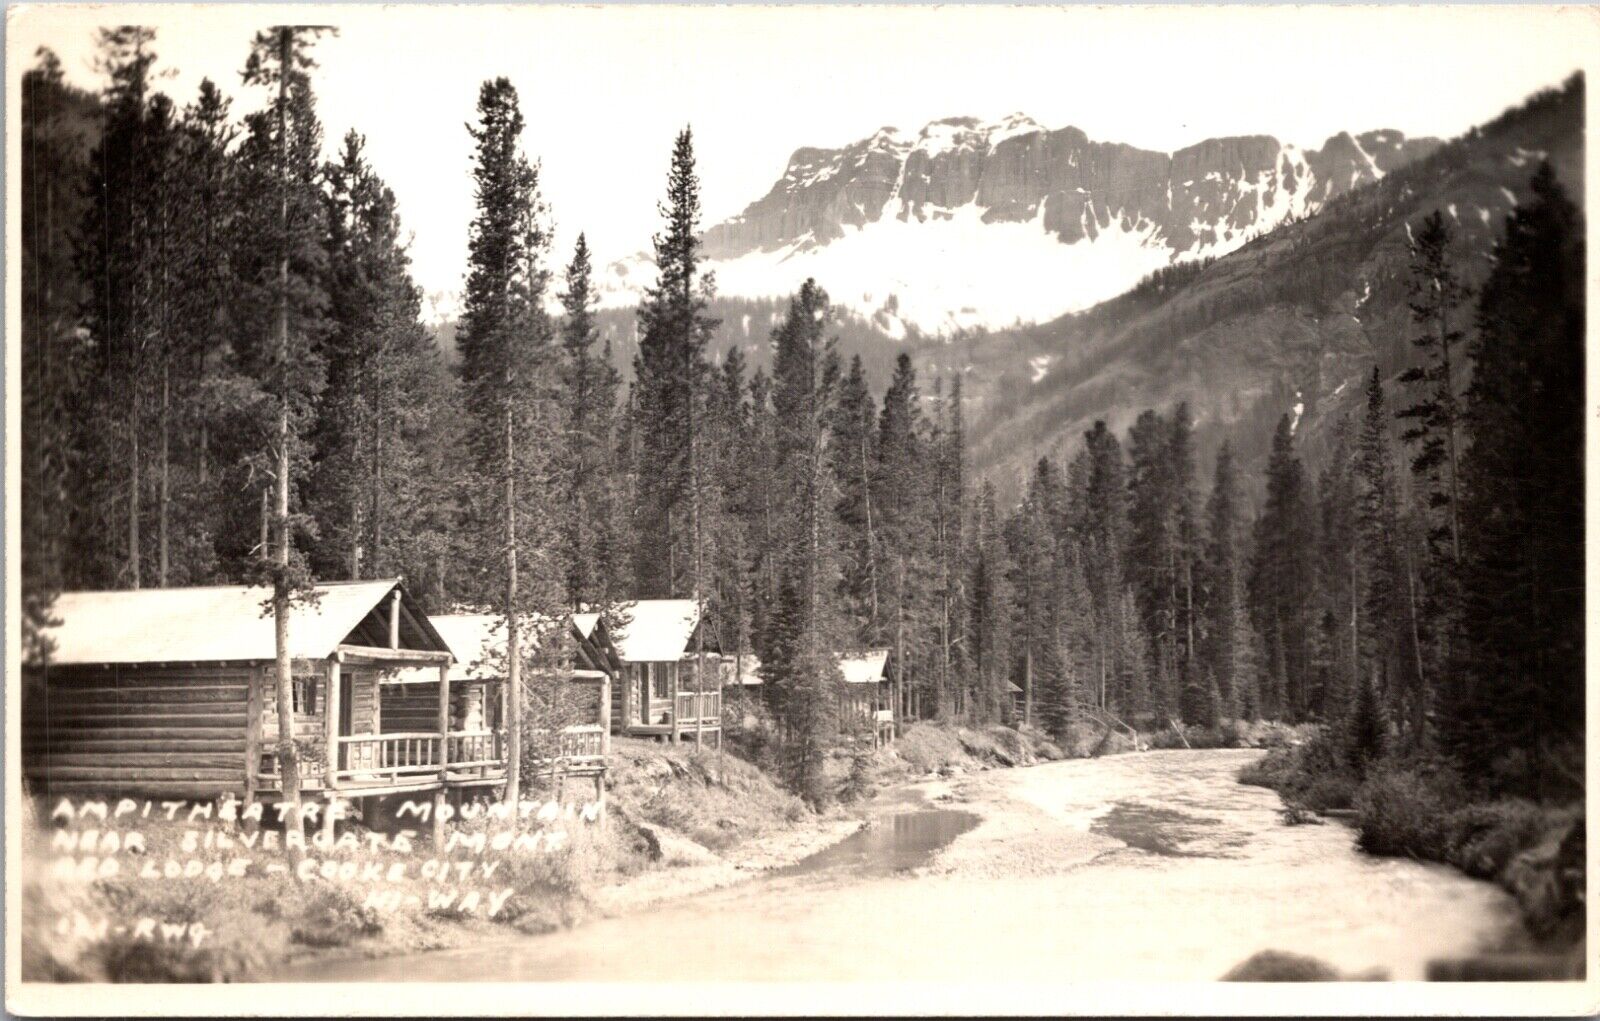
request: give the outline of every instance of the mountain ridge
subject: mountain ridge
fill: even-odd
[[[809,275],[825,282],[840,302],[879,322],[891,336],[913,326],[926,333],[1044,321],[1113,297],[1156,270],[1178,262],[1220,255],[1434,151],[1442,142],[1431,138],[1408,139],[1395,129],[1337,133],[1313,151],[1262,134],[1207,139],[1170,153],[1092,140],[1078,127],[1049,129],[1019,112],[992,122],[958,116],[930,122],[914,135],[887,127],[840,148],[800,147],[767,194],[703,233],[704,255],[723,292],[748,297],[790,293]],[[643,269],[638,259],[611,264],[600,285],[613,301],[629,301]]]

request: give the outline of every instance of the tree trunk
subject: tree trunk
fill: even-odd
[[[289,515],[290,467],[291,463],[289,397],[286,384],[280,383],[276,477],[276,507],[277,569],[274,573],[273,600],[277,683],[278,747],[283,802],[287,805],[286,840],[292,833],[303,846],[304,826],[300,811],[300,783],[298,753],[294,738],[293,682],[288,640],[290,606],[289,573],[291,561]],[[287,139],[286,130],[287,85],[290,65],[290,28],[280,27],[279,32],[279,93],[276,113],[280,196],[280,230],[287,234],[288,221]],[[285,247],[278,255],[277,333],[279,370],[286,368],[289,356],[288,331],[288,253]]]
[[[876,551],[873,520],[869,465],[868,430],[864,428],[861,432],[861,477],[865,515],[869,601],[870,610],[869,619],[869,628],[875,636],[878,623],[878,593]]]
[[[697,754],[702,750],[704,735],[704,687],[705,655],[704,651],[705,609],[702,594],[701,488],[699,475],[698,432],[695,411],[693,344],[685,344],[686,361],[685,372],[689,384],[686,394],[686,415],[689,444],[691,539],[693,544],[692,569],[693,576],[692,583],[697,619],[695,635],[696,647],[696,669],[695,688],[696,700],[695,749]]]
[[[158,568],[158,586],[164,588],[168,585],[169,559],[170,475],[170,367],[163,363],[162,372],[162,401],[160,418],[159,465]]]
[[[507,560],[505,611],[507,619],[507,710],[504,724],[506,728],[506,783],[504,801],[514,805],[520,800],[520,781],[522,718],[521,662],[517,613],[518,595],[518,556],[515,511],[515,451],[512,413],[508,403],[503,413],[505,451],[504,502],[506,551]]]
[[[1406,543],[1406,567],[1410,621],[1416,676],[1413,709],[1416,731],[1415,740],[1420,743],[1423,739],[1426,726],[1426,702],[1425,695],[1427,688],[1420,636],[1418,602],[1414,565],[1410,547]]]
[[[371,546],[367,559],[374,574],[382,569],[380,553],[383,528],[382,516],[383,468],[382,379],[375,383],[371,405],[372,415],[372,461],[369,475],[370,485],[368,514],[370,521]]]
[[[137,589],[141,588],[140,553],[141,544],[140,521],[142,480],[141,475],[141,455],[139,439],[139,416],[138,399],[135,395],[130,412],[129,435],[131,450],[129,461],[129,499],[127,528],[127,567],[131,588]]]
[[[1457,433],[1456,425],[1457,413],[1449,341],[1448,314],[1441,302],[1439,324],[1445,405],[1447,409],[1446,438],[1450,468],[1450,523],[1452,546],[1452,562],[1459,565],[1460,557],[1459,504]]]

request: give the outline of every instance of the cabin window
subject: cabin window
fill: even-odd
[[[293,677],[292,688],[293,710],[296,714],[307,715],[314,715],[316,711],[316,678],[312,676]]]

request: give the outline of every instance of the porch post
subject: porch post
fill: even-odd
[[[264,680],[262,668],[253,666],[248,669],[247,680],[245,755],[245,783],[242,809],[247,808],[254,802],[259,781],[262,728],[262,699]],[[252,825],[246,830],[254,830]]]
[[[609,755],[610,745],[611,683],[611,677],[609,671],[602,670],[603,677],[600,689],[601,750],[603,755]]]
[[[622,719],[618,722],[620,733],[626,733],[634,717],[632,702],[632,698],[635,685],[635,675],[636,667],[630,663],[622,666]]]
[[[666,664],[670,671],[669,728],[669,742],[676,745],[679,741],[677,708],[679,688],[679,665],[676,661]]]
[[[450,716],[448,662],[441,662],[438,667],[440,691],[437,720],[440,739],[439,770],[439,778],[441,785],[446,784],[448,777]]]
[[[438,665],[440,692],[437,721],[440,741],[439,762],[439,787],[434,795],[432,814],[432,832],[435,849],[442,849],[445,838],[445,822],[442,815],[446,804],[446,795],[448,779],[450,706],[449,701],[449,664],[446,660]]]
[[[331,791],[337,789],[338,783],[336,776],[338,765],[340,707],[340,662],[337,654],[329,659],[325,673],[327,694],[324,700],[325,719],[324,786]]]

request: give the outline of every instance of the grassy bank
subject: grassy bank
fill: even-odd
[[[1393,757],[1356,768],[1324,732],[1297,746],[1274,750],[1241,771],[1240,782],[1277,790],[1293,816],[1301,812],[1350,814],[1362,849],[1372,854],[1402,856],[1449,864],[1470,875],[1498,883],[1516,898],[1529,931],[1541,942],[1560,949],[1581,940],[1584,929],[1584,821],[1582,804],[1540,804],[1517,798],[1490,798],[1469,788],[1445,766],[1418,758]]]

